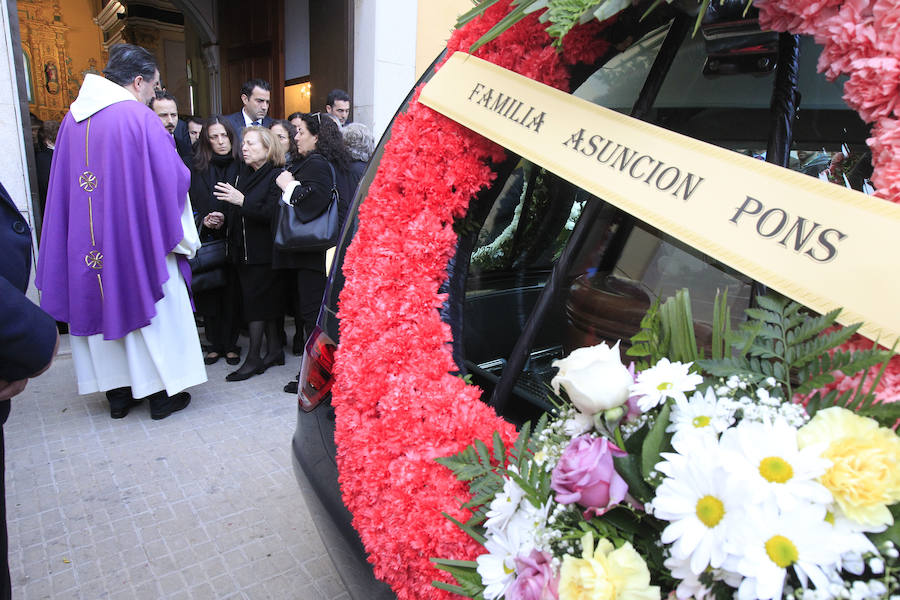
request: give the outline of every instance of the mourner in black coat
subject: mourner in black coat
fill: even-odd
[[[329,116],[314,113],[300,115],[299,120],[293,120],[298,129],[295,136],[298,158],[293,171],[280,175],[276,181],[294,205],[294,209],[302,221],[312,220],[326,210],[331,200],[331,190],[334,185],[340,190],[339,173],[347,169],[351,160],[343,143],[340,131]],[[294,270],[294,278],[297,291],[296,321],[298,335],[302,331],[304,341],[314,327],[326,285],[325,251],[301,251],[289,254],[276,252],[274,264],[277,268]]]
[[[271,225],[282,192],[275,181],[284,163],[284,152],[269,128],[255,127],[245,128],[242,143],[243,163],[240,168],[236,184],[215,183],[215,197],[229,204],[225,217],[229,255],[236,264],[244,317],[248,322],[250,333],[250,348],[242,366],[225,379],[238,382],[263,372],[275,364],[285,364],[277,323],[284,313],[282,279],[272,270],[273,250],[273,237]],[[267,346],[264,356],[259,355],[264,332]]]
[[[236,185],[240,163],[237,157],[236,135],[228,122],[221,117],[212,117],[203,122],[197,144],[192,171],[190,196],[196,222],[201,240],[204,244],[224,239],[226,235],[225,216],[230,206],[214,196],[215,185],[220,182]],[[224,355],[228,364],[238,364],[240,349],[237,345],[240,326],[240,296],[235,265],[228,262],[219,269],[223,276],[224,286],[206,290],[193,289],[196,312],[203,316],[205,333],[210,345],[205,356],[205,364],[213,364]]]

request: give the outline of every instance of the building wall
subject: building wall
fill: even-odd
[[[356,0],[354,38],[355,46],[352,104],[354,121],[363,123],[372,129],[376,139],[380,137],[415,80],[415,61],[417,0]]]
[[[28,173],[28,161],[27,152],[31,152],[30,127],[26,139],[23,119],[27,118],[27,106],[20,103],[19,88],[19,79],[16,73],[16,61],[22,69],[21,49],[13,40],[18,41],[18,27],[15,0],[0,1],[0,138],[4,145],[4,160],[0,161],[0,180],[9,193],[17,206],[34,230],[31,209],[31,186]],[[36,293],[32,286],[29,291],[36,299]]]
[[[453,30],[458,16],[468,11],[473,5],[471,0],[444,0],[437,2],[430,0],[418,0],[417,36],[416,43],[415,78],[419,78],[443,49]]]
[[[72,69],[78,80],[79,88],[86,72],[99,72],[106,63],[107,57],[101,46],[102,34],[98,26],[93,22],[95,1],[91,0],[60,0],[60,5],[62,20],[68,25],[69,29],[67,36]]]
[[[40,118],[60,120],[76,96],[86,72],[99,72],[105,62],[105,56],[101,44],[102,34],[92,19],[94,15],[92,0],[18,0],[17,9],[19,24],[19,34],[26,57],[31,84],[31,111]]]

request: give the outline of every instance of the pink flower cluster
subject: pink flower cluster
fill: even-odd
[[[844,100],[867,122],[875,123],[871,137],[867,142],[872,151],[874,171],[873,180],[878,196],[893,202],[900,202],[900,138],[897,134],[897,121],[900,116],[900,0],[755,0],[754,4],[760,9],[760,26],[773,30],[812,35],[823,48],[817,67],[832,81],[840,75],[850,76],[844,87]]]

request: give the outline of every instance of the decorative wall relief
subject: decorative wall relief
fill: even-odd
[[[69,28],[63,23],[60,12],[59,0],[18,0],[17,7],[20,25],[20,34],[24,53],[29,56],[29,78],[33,95],[29,100],[30,111],[43,120],[52,119],[61,120],[74,98],[70,98],[68,92],[68,79],[70,74],[59,66],[67,64],[67,33]]]

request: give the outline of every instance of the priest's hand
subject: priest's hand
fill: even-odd
[[[214,196],[218,199],[240,207],[244,202],[244,195],[238,190],[228,183],[219,182],[215,184]]]
[[[275,182],[279,187],[283,192],[289,183],[296,181],[294,177],[290,171],[284,170],[276,177]]]

